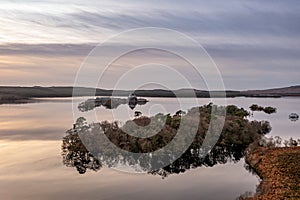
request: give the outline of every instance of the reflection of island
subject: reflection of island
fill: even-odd
[[[135,97],[136,98],[130,97],[128,99],[124,98],[117,98],[103,97],[102,98],[90,99],[86,100],[86,101],[81,103],[78,105],[78,109],[83,112],[90,111],[88,110],[93,110],[94,108],[103,106],[104,107],[107,109],[115,109],[119,106],[123,104],[128,104],[128,106],[132,109],[133,109],[137,106],[135,105],[143,105],[147,103],[148,101],[148,100],[143,98],[139,98]]]
[[[69,167],[76,167],[77,171],[81,174],[84,174],[86,171],[88,169],[96,171],[100,169],[102,166],[98,159],[95,158],[85,147],[78,136],[78,134],[72,134],[70,131],[69,133],[63,140],[62,150],[62,154],[64,158],[63,161],[64,165],[68,166]]]
[[[237,162],[244,156],[245,150],[249,145],[270,131],[270,127],[269,122],[249,121],[245,118],[250,114],[243,109],[240,109],[234,106],[226,106],[227,113],[224,127],[220,137],[211,135],[219,138],[217,143],[212,150],[206,149],[202,146],[208,127],[211,117],[217,117],[211,115],[211,110],[214,106],[211,104],[197,108],[193,108],[185,114],[171,116],[160,114],[150,118],[146,117],[142,117],[132,120],[127,121],[124,126],[119,127],[117,122],[110,123],[104,122],[88,124],[84,118],[79,118],[73,128],[67,131],[67,135],[63,138],[62,150],[63,162],[66,166],[75,167],[80,173],[84,173],[88,169],[96,171],[100,169],[102,165],[113,167],[122,164],[136,166],[143,171],[155,175],[166,177],[171,174],[178,174],[190,169],[205,166],[213,166],[217,164],[223,164],[229,161]],[[159,169],[154,168],[155,162],[162,162],[147,156],[136,156],[132,153],[143,153],[152,152],[163,147],[173,139],[177,132],[182,120],[188,119],[189,122],[193,123],[195,110],[199,110],[201,116],[197,133],[190,147],[176,160],[171,164]],[[145,138],[140,138],[127,134],[122,130],[131,130],[133,123],[139,126],[138,131],[153,131],[158,132],[154,129],[159,127],[160,122],[164,122],[163,126],[157,134],[153,136]],[[127,152],[120,155],[104,143],[98,144],[97,139],[101,140],[101,135],[105,135],[113,144]],[[189,136],[189,125],[183,128]],[[146,129],[141,129],[150,122],[152,123]],[[89,145],[89,150],[86,149],[84,145]],[[137,131],[133,128],[132,131]],[[173,150],[176,151],[176,146]],[[206,155],[207,151],[210,154]]]
[[[150,174],[166,177],[172,174],[176,174],[183,173],[187,170],[204,166],[211,167],[217,164],[224,164],[230,161],[235,162],[239,161],[240,159],[244,157],[244,152],[247,146],[245,145],[235,145],[234,146],[217,144],[213,149],[209,155],[204,158],[198,157],[202,150],[200,148],[196,149],[191,148],[185,152],[182,156],[170,165],[167,166],[158,170],[152,170],[146,171]],[[71,167],[76,167],[77,171],[81,174],[85,173],[87,169],[97,171],[102,167],[101,161],[92,155],[85,147],[81,141],[78,134],[70,134],[63,138],[62,152],[63,158],[63,162],[66,166]],[[127,157],[128,161],[134,161],[133,164],[141,162],[138,160],[140,159],[132,160],[133,157]],[[111,164],[113,165],[115,162],[114,160]],[[106,164],[111,165],[108,161]],[[144,168],[145,171],[148,170]],[[117,157],[114,159],[118,159]]]

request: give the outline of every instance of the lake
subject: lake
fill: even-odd
[[[103,166],[98,172],[88,171],[84,174],[80,174],[73,168],[65,166],[62,161],[61,151],[62,139],[66,134],[67,130],[71,129],[75,119],[72,115],[92,118],[96,116],[99,121],[106,120],[110,121],[115,120],[124,121],[134,117],[134,111],[140,111],[146,116],[156,114],[160,112],[174,114],[178,109],[186,110],[192,107],[209,103],[211,99],[182,99],[180,106],[177,99],[167,98],[148,98],[149,102],[142,106],[137,105],[133,112],[127,105],[120,105],[117,109],[111,110],[101,107],[88,112],[79,112],[75,106],[87,98],[75,98],[74,103],[74,114],[72,110],[72,99],[68,98],[39,100],[39,103],[27,104],[1,105],[0,120],[0,197],[5,200],[16,199],[82,199],[175,199],[234,199],[248,190],[254,192],[259,181],[258,177],[252,174],[244,168],[244,160],[234,163],[218,164],[211,167],[200,167],[189,170],[181,174],[173,174],[163,179],[159,176],[150,174],[136,174],[120,172]],[[300,110],[300,98],[227,98],[227,104],[233,104],[249,110],[249,106],[256,104],[263,106],[272,106],[277,108],[277,113],[269,115],[262,112],[255,112],[249,120],[266,120],[270,122],[272,127],[271,136],[279,136],[285,139],[294,138],[299,138],[300,121],[293,122],[289,120],[289,114],[295,112],[299,114]]]

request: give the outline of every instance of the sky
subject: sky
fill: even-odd
[[[125,31],[138,28],[151,27],[167,28],[181,33],[191,38],[201,45],[214,61],[223,79],[226,89],[260,89],[296,85],[300,84],[300,2],[296,0],[287,0],[283,1],[271,0],[262,1],[256,0],[250,1],[236,0],[220,1],[214,0],[210,1],[194,0],[188,1],[170,0],[164,1],[152,0],[124,0],[120,1],[98,0],[67,0],[63,1],[55,0],[1,0],[0,5],[0,85],[19,85],[30,86],[39,85],[44,86],[73,85],[78,71],[91,51],[95,46],[108,40],[112,37]],[[135,53],[129,53],[128,57],[122,58],[123,62],[115,63],[105,77],[105,83],[98,84],[97,87],[108,88],[113,87],[120,74],[124,74],[126,69],[133,68],[140,64],[152,63],[153,61],[166,63],[180,72],[191,82],[191,86],[200,89],[205,89],[205,81],[200,81],[194,74],[192,68],[175,56],[171,56],[157,51],[142,50]],[[153,77],[157,79],[164,79],[173,84],[172,89],[183,87],[176,78],[167,76],[164,72],[148,73],[144,77]],[[113,57],[115,50],[139,42],[135,37],[129,40],[115,42],[107,53]],[[151,34],[143,36],[142,42],[151,41]],[[183,46],[188,51],[194,51]]]

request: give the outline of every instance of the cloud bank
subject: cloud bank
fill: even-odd
[[[179,31],[191,37],[204,46],[219,67],[224,79],[225,85],[230,89],[267,88],[288,85],[299,84],[300,60],[300,25],[300,2],[295,0],[279,1],[241,1],[233,0],[221,2],[217,1],[198,1],[194,0],[186,2],[182,1],[111,1],[105,0],[99,1],[67,0],[63,2],[56,0],[34,1],[35,0],[11,1],[5,0],[0,2],[0,71],[1,85],[16,85],[20,84],[31,85],[54,85],[58,84],[72,85],[72,77],[76,72],[84,58],[96,44],[104,41],[115,34],[134,28],[149,27],[160,27],[172,29]],[[67,79],[59,78],[56,74],[66,74]],[[115,45],[130,45],[125,40]],[[60,80],[51,79],[54,75]],[[199,85],[199,90],[203,86]]]

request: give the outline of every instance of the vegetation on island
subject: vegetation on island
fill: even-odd
[[[277,111],[277,109],[273,107],[269,106],[265,107],[260,106],[256,104],[254,104],[249,107],[251,110],[252,111],[262,111],[268,114],[276,113]]]
[[[118,122],[109,122],[105,121],[97,123],[88,124],[84,118],[79,118],[73,128],[69,130],[63,140],[62,150],[63,162],[66,166],[75,167],[81,173],[85,173],[87,169],[96,171],[100,169],[102,165],[111,166],[122,163],[131,163],[131,165],[139,165],[139,168],[146,172],[163,177],[166,177],[172,174],[182,173],[189,169],[204,166],[213,166],[219,163],[223,164],[227,162],[236,162],[245,156],[245,151],[250,144],[261,138],[271,130],[270,123],[263,121],[250,121],[246,118],[250,113],[243,109],[232,105],[225,107],[210,104],[199,107],[193,108],[186,112],[179,112],[173,116],[169,114],[158,114],[152,117],[139,117],[128,121],[121,127]],[[162,148],[173,140],[179,129],[183,131],[188,138],[194,123],[197,123],[197,127],[196,134],[189,148],[172,163],[159,169],[148,165],[151,158],[143,156],[132,156],[132,153],[143,153],[152,152]],[[216,144],[212,146],[206,145],[202,145],[206,137],[210,122],[212,118],[218,123],[224,116],[225,122],[221,135],[210,131],[210,140],[216,140]],[[100,135],[104,135],[109,141],[119,148],[130,153],[121,155],[115,153],[106,143],[97,144],[97,140],[101,140]],[[150,137],[139,137],[149,133],[158,133]],[[175,152],[180,148],[175,145],[171,151]],[[212,114],[213,109],[221,112]],[[181,124],[184,120],[188,125]],[[128,134],[133,132],[135,136]],[[200,120],[196,120],[200,116]],[[207,144],[211,144],[209,140]],[[87,150],[86,146],[90,147]]]
[[[83,102],[78,105],[78,109],[82,112],[84,112],[92,110],[98,107],[103,107],[107,109],[115,109],[121,105],[122,105],[126,104],[132,108],[133,108],[137,105],[145,105],[148,101],[147,99],[143,98],[137,98],[135,102],[131,102],[126,98],[118,98],[106,97],[102,97],[100,98],[98,97],[94,99],[89,99]]]

